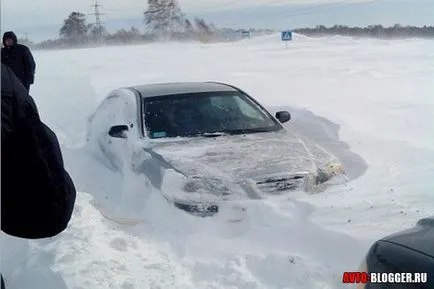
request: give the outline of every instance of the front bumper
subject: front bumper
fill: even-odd
[[[278,196],[293,191],[302,191],[311,193],[320,191],[326,187],[322,184],[328,183],[337,176],[343,176],[346,182],[345,172],[341,164],[337,163],[331,163],[321,169],[318,169],[316,174],[309,172],[301,172],[290,174],[280,174],[269,175],[262,177],[258,177],[254,180],[241,181],[237,184],[241,187],[244,193],[247,194],[247,199],[261,199],[268,196]],[[174,206],[195,216],[204,217],[210,217],[215,215],[220,212],[222,203],[226,204],[230,203],[231,195],[230,186],[223,181],[215,178],[207,179],[203,182],[204,178],[198,177],[192,177],[191,180],[199,181],[199,183],[189,182],[184,187],[185,191],[195,192],[199,187],[205,191],[218,191],[222,201],[211,201],[173,200]]]

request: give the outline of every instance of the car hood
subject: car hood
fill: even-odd
[[[430,256],[434,258],[434,247],[433,243],[434,237],[434,216],[430,217],[419,220],[415,227],[409,229],[404,231],[393,234],[382,239],[382,241],[386,241],[392,243],[406,247]]]
[[[247,180],[256,184],[262,191],[271,192],[285,191],[287,189],[296,189],[297,183],[307,181],[300,176],[316,176],[330,163],[337,164],[339,163],[335,157],[310,141],[299,136],[292,134],[285,130],[275,132],[260,133],[241,135],[226,135],[218,137],[200,137],[160,142],[153,142],[152,151],[157,154],[172,167],[190,177],[204,178],[211,177],[215,179],[237,182],[241,180]]]

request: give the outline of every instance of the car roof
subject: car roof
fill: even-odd
[[[224,83],[212,82],[176,82],[172,83],[159,83],[136,86],[132,86],[128,88],[138,91],[143,98],[147,98],[166,95],[171,95],[191,93],[216,92],[226,91],[227,92],[231,91],[235,92],[239,91],[234,87]]]

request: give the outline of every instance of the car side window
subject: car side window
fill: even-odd
[[[262,121],[263,121],[267,120],[262,115],[257,112],[257,110],[250,105],[245,101],[240,98],[241,97],[235,97],[236,101],[240,110],[245,116]]]

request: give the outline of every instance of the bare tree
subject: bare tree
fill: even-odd
[[[193,32],[194,32],[194,28],[190,20],[189,19],[185,19],[185,28],[186,32],[190,33]]]
[[[204,19],[196,18],[195,19],[195,24],[198,30],[203,34],[210,34],[212,31],[211,27],[206,23]]]

